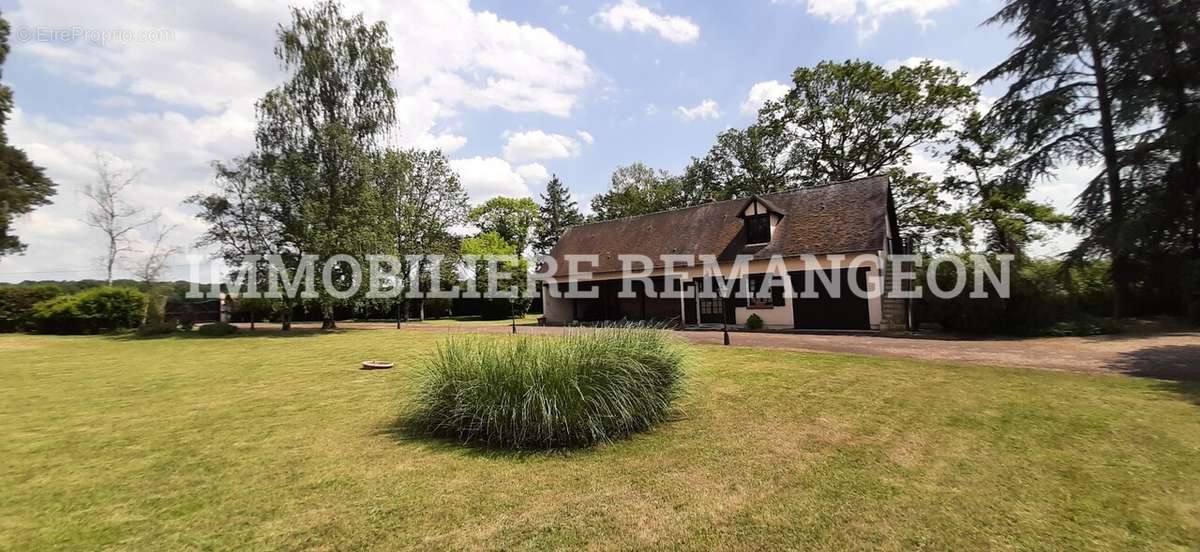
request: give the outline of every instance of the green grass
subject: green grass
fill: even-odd
[[[671,404],[681,393],[685,346],[670,334],[652,329],[623,327],[599,330],[575,329],[564,337],[518,336],[503,340],[473,337],[451,339],[438,347],[436,356],[419,369],[417,386],[408,420],[418,433],[447,436],[469,443],[517,449],[549,449],[578,447],[610,442],[647,429],[665,420]]]
[[[337,334],[140,339],[0,335],[0,550],[48,549],[501,548],[595,547],[876,549],[1185,550],[1200,548],[1200,387],[1151,380],[930,364],[905,360],[715,347],[698,347],[678,418],[624,441],[571,453],[506,454],[407,436],[394,428],[399,405],[411,397],[413,368],[433,353],[438,334],[354,329]],[[377,358],[397,361],[391,371],[358,371],[359,361]]]

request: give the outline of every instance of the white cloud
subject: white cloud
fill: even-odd
[[[538,130],[522,132],[505,132],[506,143],[503,147],[503,158],[513,162],[566,158],[578,156],[581,151],[581,144],[574,138],[558,134],[551,134]]]
[[[638,32],[654,31],[668,41],[676,43],[695,42],[699,37],[700,27],[686,17],[659,14],[641,5],[635,0],[621,0],[620,2],[606,6],[590,17],[591,21],[602,28],[617,32],[621,32],[627,29]]]
[[[175,220],[193,221],[179,230],[178,242],[191,243],[200,229],[179,202],[189,195],[213,189],[210,162],[247,154],[253,146],[254,102],[284,77],[273,54],[276,25],[289,21],[288,1],[256,2],[229,0],[175,5],[134,0],[115,0],[104,5],[66,0],[38,0],[4,11],[14,27],[70,28],[85,20],[91,29],[168,29],[171,34],[159,42],[13,42],[14,53],[49,74],[47,86],[78,86],[95,97],[96,115],[15,110],[7,129],[12,143],[26,151],[60,186],[53,204],[15,222],[18,233],[30,246],[25,256],[4,259],[2,272],[50,271],[89,265],[98,243],[90,230],[63,221],[80,221],[86,208],[78,191],[94,178],[93,154],[101,150],[144,170],[142,182],[131,196],[133,203]],[[511,21],[471,7],[468,0],[379,2],[350,0],[344,8],[347,13],[363,12],[366,21],[384,21],[389,29],[398,67],[393,83],[398,91],[396,145],[458,150],[468,141],[456,119],[462,111],[492,109],[566,117],[576,110],[583,94],[596,77],[583,52],[545,29]],[[468,171],[474,196],[499,193],[526,195],[525,180],[504,159],[474,158],[457,163]],[[16,102],[19,109],[25,96],[17,89]],[[498,169],[495,175],[478,174],[489,167]]]
[[[658,113],[658,107],[652,103],[647,105],[644,109],[644,113],[648,116],[652,116]]]
[[[767,102],[777,100],[787,94],[791,87],[775,80],[770,80],[754,84],[750,89],[746,100],[740,106],[741,113],[748,115],[755,115]]]
[[[590,145],[594,143],[594,138],[592,134],[586,131],[582,130],[577,130],[576,135],[586,144]]]
[[[478,203],[497,196],[526,197],[530,195],[525,177],[514,169],[506,160],[494,157],[473,157],[450,160],[451,167],[457,172],[473,203]]]
[[[545,184],[549,180],[550,175],[547,169],[542,165],[538,163],[530,163],[516,167],[516,171],[524,180],[527,185],[532,186]]]
[[[131,108],[136,106],[136,101],[128,96],[117,95],[115,96],[108,96],[94,100],[93,103],[101,107],[113,109],[122,108]]]
[[[714,100],[710,99],[706,99],[694,106],[690,107],[678,106],[676,109],[676,113],[682,120],[689,121],[697,119],[716,119],[721,115],[718,103]]]
[[[907,14],[914,18],[923,28],[935,24],[930,15],[935,12],[943,10],[955,5],[958,0],[807,0],[807,13],[822,18],[834,23],[843,23],[853,20],[857,23],[857,34],[860,41],[869,38],[879,30],[882,20],[888,17]]]

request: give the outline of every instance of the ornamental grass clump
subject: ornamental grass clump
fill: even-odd
[[[665,331],[641,327],[620,327],[591,330],[576,330],[564,337],[517,337],[508,339],[454,338],[440,345],[435,356],[420,370],[411,421],[422,431],[471,443],[519,449],[548,449],[586,446],[614,440],[648,428],[663,420],[681,391],[685,355],[681,345]]]

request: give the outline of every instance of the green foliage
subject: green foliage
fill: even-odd
[[[231,335],[237,333],[239,329],[237,326],[228,323],[220,322],[216,322],[202,325],[197,328],[197,332],[202,335],[212,337],[218,337]]]
[[[1183,282],[1184,297],[1186,305],[1186,312],[1189,319],[1194,322],[1200,323],[1200,260],[1194,260],[1189,263],[1183,272]]]
[[[694,159],[685,172],[684,179],[685,189],[691,190],[698,200],[713,199],[722,200],[746,197],[753,195],[785,191],[795,186],[798,175],[800,150],[794,147],[793,139],[776,126],[765,122],[758,122],[743,129],[729,129],[719,134],[714,145],[703,159]]]
[[[47,284],[38,284],[34,285],[0,286],[0,332],[8,332],[26,330],[35,304],[55,297],[64,293],[58,286]]]
[[[0,256],[22,252],[26,247],[12,231],[11,225],[19,216],[29,213],[36,207],[48,204],[56,191],[56,184],[45,176],[43,169],[32,162],[22,150],[8,144],[8,134],[2,130],[13,108],[13,93],[9,86],[0,84]],[[0,18],[0,66],[4,63],[9,52],[8,41],[11,28],[7,20]]]
[[[890,168],[905,165],[912,158],[912,148],[935,141],[946,131],[953,115],[977,103],[977,93],[963,81],[963,74],[951,68],[938,66],[927,60],[915,66],[902,66],[890,71],[874,63],[854,60],[840,63],[823,62],[813,67],[798,67],[793,73],[793,87],[778,104],[769,104],[760,115],[758,122],[788,136],[800,181],[815,183],[846,180],[881,173]]]
[[[983,225],[985,230],[985,250],[996,253],[1008,253],[1023,257],[1026,245],[1044,239],[1046,230],[1056,229],[1069,222],[1070,218],[1057,213],[1051,205],[1035,201],[1028,197],[1033,178],[1028,172],[1009,168],[1018,156],[1018,150],[1006,143],[1004,134],[988,124],[978,112],[972,112],[965,120],[962,128],[955,133],[957,143],[950,157],[950,169],[962,168],[968,177],[953,175],[946,179],[944,186],[967,203],[964,215],[968,226]],[[973,240],[968,233],[963,240],[970,250]]]
[[[60,296],[34,304],[31,319],[37,330],[42,333],[71,334],[104,332],[137,327],[142,321],[146,306],[146,296],[137,290],[125,288],[100,287],[86,290],[76,294]]]
[[[451,167],[447,158],[439,151],[426,152],[417,150],[395,151],[390,150],[383,153],[377,165],[387,212],[393,225],[390,235],[397,255],[401,258],[401,273],[408,273],[410,268],[404,256],[418,254],[437,254],[452,258],[457,255],[460,245],[457,238],[450,232],[451,227],[466,223],[468,211],[468,196],[458,176]],[[420,269],[421,285],[427,289],[430,279],[423,265]],[[443,273],[443,282],[450,281],[449,274]]]
[[[893,168],[888,171],[895,203],[897,222],[903,235],[914,238],[922,251],[944,251],[949,243],[969,243],[971,226],[965,212],[953,208],[942,196],[942,186],[924,173],[910,173],[900,168]]]
[[[512,318],[512,317],[521,318],[528,312],[531,304],[531,300],[526,298],[507,299],[501,298],[494,299],[483,299],[480,304],[479,315],[482,320],[500,320]]]
[[[757,314],[752,314],[747,318],[746,325],[747,329],[754,330],[758,330],[763,328],[764,323],[761,317]]]
[[[500,234],[493,232],[484,232],[474,236],[463,240],[461,244],[461,253],[464,255],[474,255],[478,256],[493,255],[516,255],[516,248],[504,239]]]
[[[672,175],[666,171],[653,169],[639,162],[631,165],[619,167],[613,172],[609,190],[594,197],[591,204],[597,220],[609,220],[646,214],[666,210],[681,208],[698,203],[701,199],[688,192],[685,180]]]
[[[543,449],[585,446],[611,441],[649,428],[665,419],[669,407],[682,391],[684,352],[666,332],[642,328],[614,328],[572,333],[563,338],[521,337],[503,341],[475,338],[451,340],[440,346],[435,357],[419,372],[411,419],[416,427],[432,434],[449,436],[464,442],[521,449]]]
[[[161,322],[146,322],[136,328],[136,334],[140,337],[149,337],[173,334],[178,328],[176,323],[172,322]]]
[[[1135,309],[1134,287],[1145,273],[1137,269],[1135,257],[1144,252],[1155,252],[1173,236],[1190,235],[1189,256],[1200,255],[1200,200],[1195,184],[1200,181],[1200,130],[1196,130],[1198,53],[1196,41],[1185,38],[1196,35],[1196,3],[1155,0],[1061,0],[1053,2],[1034,0],[1008,0],[986,23],[1010,26],[1017,44],[1009,56],[982,77],[981,82],[1011,83],[989,113],[990,120],[1014,139],[1021,152],[1011,168],[1036,177],[1051,176],[1064,165],[1101,165],[1076,202],[1075,226],[1085,234],[1073,254],[1075,261],[1105,256],[1111,259],[1114,285],[1114,316],[1129,316]],[[1175,210],[1178,216],[1163,216],[1165,204],[1143,200],[1154,196],[1146,188],[1156,188],[1172,180],[1184,191],[1179,197],[1193,208]]]
[[[540,215],[537,226],[534,246],[537,251],[544,254],[549,252],[558,241],[562,234],[568,227],[582,223],[584,219],[583,215],[579,212],[577,204],[571,197],[569,190],[554,174],[547,184],[545,193],[541,195],[542,204],[539,209]]]
[[[673,200],[691,205],[711,198],[721,200],[888,173],[891,177],[901,229],[932,249],[964,235],[964,218],[941,197],[939,184],[922,174],[908,174],[903,168],[911,161],[914,148],[933,145],[944,138],[951,120],[975,103],[978,95],[964,81],[963,73],[927,61],[913,67],[903,66],[890,71],[872,62],[848,61],[841,63],[823,62],[813,67],[798,67],[793,74],[793,87],[783,99],[765,105],[755,122],[744,130],[732,129],[721,133],[704,159],[693,159]]]
[[[498,233],[488,232],[463,240],[461,246],[461,254],[482,257],[492,255],[516,255],[516,248],[509,244]],[[480,305],[480,317],[486,320],[507,319],[514,315],[523,316],[528,310],[531,300],[525,297],[512,298],[485,298]],[[524,284],[528,263],[522,259],[515,262],[505,261],[498,263],[498,268],[510,277],[498,279],[497,291],[502,291],[515,285],[520,293]],[[473,266],[466,267],[475,279],[476,291],[487,291],[489,275],[486,261],[481,261]]]
[[[974,334],[1051,335],[1092,335],[1098,332],[1112,333],[1120,328],[1102,319],[1111,301],[1112,285],[1107,276],[1107,263],[1096,263],[1080,267],[1071,267],[1054,260],[1029,260],[1013,267],[1009,299],[1001,298],[985,276],[984,283],[988,298],[971,298],[967,295],[973,288],[974,263],[966,256],[961,259],[966,267],[967,288],[958,296],[947,299],[936,298],[927,288],[918,311],[921,322],[936,322],[946,330]],[[953,266],[948,263],[938,265],[937,281],[942,289],[950,289],[956,277]],[[993,271],[999,275],[998,263],[992,260]]]
[[[522,254],[528,244],[539,219],[539,207],[531,198],[512,198],[500,196],[490,199],[470,211],[469,218],[472,223],[479,227],[482,233],[496,233],[507,243],[513,246],[517,254]]]
[[[394,57],[385,23],[366,24],[361,14],[345,16],[339,3],[326,0],[310,7],[292,8],[292,22],[279,27],[275,53],[287,74],[286,80],[257,103],[256,158],[265,176],[261,194],[283,240],[296,250],[327,259],[338,253],[361,258],[387,249],[396,243],[390,225],[370,223],[390,219],[388,198],[374,177],[380,145],[395,122]],[[325,329],[334,327],[333,310],[336,301],[322,288],[321,303]],[[352,273],[344,264],[333,270],[333,284],[341,290],[350,287]]]

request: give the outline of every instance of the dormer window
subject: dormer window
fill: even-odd
[[[771,236],[770,214],[766,213],[745,217],[745,224],[747,235],[747,244],[760,244],[770,242]]]
[[[743,206],[739,216],[743,219],[746,235],[746,245],[759,245],[771,242],[773,230],[783,216],[781,212],[765,199],[756,196],[749,199]]]

